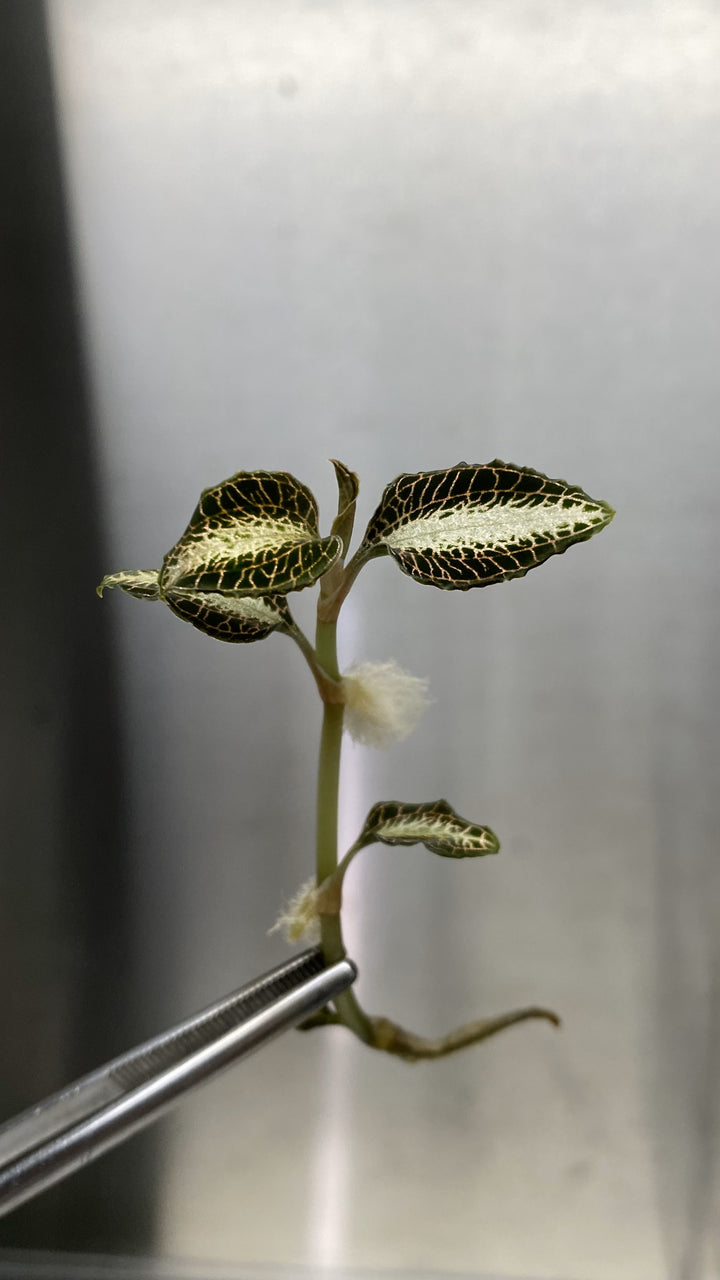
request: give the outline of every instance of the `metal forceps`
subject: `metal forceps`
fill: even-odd
[[[326,968],[320,949],[311,949],[282,964],[186,1020],[87,1075],[0,1127],[0,1215],[7,1213],[146,1126],[193,1088],[306,1018],[350,986],[358,974],[354,964],[346,959]]]

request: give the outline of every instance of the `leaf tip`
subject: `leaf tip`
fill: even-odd
[[[102,599],[105,590],[118,588],[122,591],[139,599],[155,601],[160,598],[158,572],[153,570],[126,570],[106,575],[96,587],[96,594]]]

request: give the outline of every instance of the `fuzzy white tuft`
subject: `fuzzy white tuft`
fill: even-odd
[[[427,695],[428,680],[410,675],[393,660],[381,663],[363,663],[352,666],[342,678],[346,699],[344,725],[354,741],[366,745],[381,748],[403,740],[413,731],[429,702]]]
[[[304,940],[314,943],[320,942],[320,924],[315,881],[311,879],[304,883],[283,909],[269,932],[283,932],[288,942],[293,943]]]

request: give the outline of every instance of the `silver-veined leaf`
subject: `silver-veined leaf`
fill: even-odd
[[[285,597],[281,595],[266,597],[234,597],[212,592],[183,592],[170,590],[165,595],[165,601],[175,614],[206,634],[218,640],[234,643],[248,643],[263,639],[278,628],[287,628],[293,624]]]
[[[457,814],[446,800],[441,799],[435,802],[414,804],[389,801],[377,803],[370,811],[354,848],[358,849],[377,842],[393,845],[410,845],[422,843],[431,851],[442,856],[457,858],[471,857],[498,852],[500,845],[496,836],[489,828],[471,823]]]
[[[445,470],[401,475],[387,487],[371,520],[359,553],[361,559],[389,553],[405,573],[421,582],[444,589],[469,590],[523,575],[552,555],[564,552],[571,544],[588,539],[608,524],[615,513],[606,503],[592,499],[581,488],[550,478],[536,471],[495,460],[487,465],[460,464]]]
[[[160,577],[160,594],[166,597],[170,591],[209,592],[239,596],[268,596],[298,590],[311,585],[329,569],[341,551],[341,539],[332,535],[324,539],[319,535],[317,503],[310,490],[287,472],[240,472],[220,484],[203,491],[197,507],[182,537],[165,557]]]
[[[236,643],[247,643],[262,639],[276,629],[292,627],[292,619],[284,595],[257,598],[226,596],[210,592],[184,592],[170,590],[162,597],[175,615],[216,639]],[[97,588],[99,596],[106,589],[118,588],[136,598],[147,600],[160,600],[159,571],[122,571],[105,577]]]
[[[96,589],[98,595],[102,597],[104,590],[118,588],[136,598],[153,601],[160,599],[159,582],[159,572],[155,570],[151,571],[135,570],[137,571],[120,571],[114,574],[106,575]]]

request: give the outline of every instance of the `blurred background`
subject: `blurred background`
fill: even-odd
[[[414,738],[384,753],[349,747],[344,755],[342,837],[349,844],[375,800],[448,798],[460,813],[494,827],[503,842],[499,859],[455,865],[419,849],[369,849],[348,878],[346,932],[365,1006],[426,1034],[524,1003],[550,1004],[563,1015],[563,1031],[532,1023],[452,1059],[413,1067],[368,1051],[340,1029],[287,1037],[193,1098],[162,1124],[0,1223],[0,1263],[10,1277],[57,1254],[194,1260],[192,1276],[360,1272],[570,1280],[716,1280],[720,1273],[720,868],[718,864],[720,329],[720,11],[702,0],[394,0],[25,0],[3,6],[0,89],[5,188],[0,208],[4,565],[0,903],[0,1120],[283,958],[284,942],[267,933],[280,905],[312,871],[314,779],[320,708],[300,655],[283,636],[243,649],[210,641],[157,605],[93,594],[105,571],[156,567],[186,525],[201,489],[241,469],[288,469],[314,490],[327,531],[335,505],[332,456],[361,476],[358,532],[397,473],[502,457],[575,482],[619,511],[611,529],[520,581],[466,595],[419,587],[386,559],[366,568],[342,616],[341,661],[394,658],[429,681],[433,702]],[[292,604],[311,627],[312,591]]]

